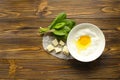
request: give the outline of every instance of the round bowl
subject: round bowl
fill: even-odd
[[[99,57],[100,57],[104,50],[105,46],[105,38],[103,33],[96,25],[89,23],[83,23],[76,25],[70,32],[67,39],[67,46],[70,53],[73,57],[74,58],[79,61],[84,62],[90,62],[97,59]],[[96,48],[94,50],[90,51],[88,51],[88,54],[90,54],[86,56],[80,55],[82,54],[77,52],[79,51],[75,51],[77,50],[76,47],[76,46],[73,41],[75,38],[75,34],[76,36],[77,32],[80,32],[82,30],[85,29],[89,29],[89,30],[97,35],[99,39],[98,42],[99,40],[98,45],[95,45]]]

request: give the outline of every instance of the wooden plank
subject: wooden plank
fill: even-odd
[[[50,26],[50,23],[54,20],[52,19],[51,19],[47,18],[49,19],[44,19],[40,18],[36,19],[33,18],[28,20],[18,19],[11,20],[10,18],[10,20],[8,19],[0,20],[0,33],[7,32],[16,32],[17,33],[20,29],[23,33],[24,30],[34,29],[38,29],[41,25],[41,27],[47,27],[49,24]],[[120,30],[120,22],[119,24],[120,19],[71,19],[73,20],[77,23],[75,24],[86,23],[92,23],[98,26],[99,28],[104,29],[113,29]]]
[[[26,19],[37,18],[39,15],[42,18],[54,18],[58,13],[62,12],[66,12],[68,14],[69,18],[120,18],[120,1],[118,0],[84,0],[86,1],[78,0],[60,0],[31,0],[33,1],[25,0],[10,0],[12,1],[6,0],[1,0],[0,3],[0,19]]]
[[[26,36],[33,37],[38,37],[38,30],[40,26],[43,27],[47,27],[51,23],[53,19],[34,19],[32,20],[22,20],[10,21],[12,20],[4,21],[0,20],[0,37],[6,37],[13,36],[15,35],[21,37],[19,36],[24,36],[28,37]],[[103,30],[113,30],[120,31],[120,22],[119,24],[120,19],[72,19],[76,21],[76,24],[84,23],[84,22],[88,23],[92,23],[96,25]]]
[[[57,14],[58,12],[62,12],[63,11],[68,13],[68,15],[69,15],[73,18],[119,18],[120,8],[119,3],[120,5],[120,1],[118,0],[113,0],[115,1],[111,0],[93,0],[95,1],[91,0],[83,0],[85,1],[79,0],[80,1],[76,0],[72,1],[74,0],[65,0],[57,1],[55,2],[54,0],[50,2],[49,3],[53,6],[49,6],[52,8],[49,9],[49,7],[47,8],[52,11]],[[61,3],[63,4],[60,4]]]
[[[16,79],[65,79],[67,80],[71,78],[72,79],[84,79],[88,80],[90,79],[94,80],[99,79],[117,79],[115,80],[119,79],[120,73],[119,75],[120,70],[119,67],[120,67],[119,63],[119,59],[113,59],[110,61],[111,59],[103,58],[99,58],[99,59],[91,63],[82,63],[78,61],[74,60],[66,61],[67,60],[62,60],[58,59],[54,60],[49,59],[49,60],[44,59],[42,60],[38,60],[34,59],[30,60],[23,59],[25,60],[14,60],[17,67],[16,70],[14,77]],[[2,69],[1,73],[0,78],[6,78],[6,74],[5,76],[4,73],[8,73],[9,72],[9,67],[7,68]],[[4,60],[0,61],[0,65],[2,62],[2,65],[0,67],[6,66],[4,65],[9,64],[8,66],[10,66],[9,62],[12,60],[8,60],[2,61]],[[7,70],[8,72],[6,72]]]

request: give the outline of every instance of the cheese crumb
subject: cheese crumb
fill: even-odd
[[[62,51],[62,49],[58,47],[55,48],[56,53],[58,53]]]
[[[65,44],[61,39],[59,43],[61,46],[64,46]]]
[[[54,51],[54,46],[52,46],[51,44],[47,46],[47,49],[50,53],[53,49]]]
[[[58,45],[58,43],[57,39],[54,39],[52,42],[53,45],[56,46]]]
[[[69,56],[69,52],[67,46],[64,46],[62,51],[63,51],[64,54],[68,56]]]

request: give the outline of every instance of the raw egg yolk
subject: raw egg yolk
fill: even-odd
[[[87,48],[90,44],[91,43],[91,39],[90,36],[86,35],[82,35],[84,36],[80,36],[80,38],[76,41],[76,45],[79,50],[81,50],[82,48],[82,50]]]

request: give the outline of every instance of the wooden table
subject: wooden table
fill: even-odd
[[[47,0],[0,0],[0,78],[3,80],[5,79],[10,80],[24,80],[28,79],[32,80],[36,79],[37,80],[42,79],[42,80],[46,79],[50,80],[54,79],[55,80],[99,80],[120,80],[120,0]],[[44,51],[43,47],[42,46],[42,36],[39,36],[38,30],[40,26],[45,27],[47,27],[59,12],[66,12],[68,16],[68,18],[75,20],[77,24],[85,22],[92,23],[98,26],[104,32],[106,40],[106,46],[102,56],[98,59],[95,61],[88,63],[82,63],[78,61],[74,60],[62,60],[52,56]]]

